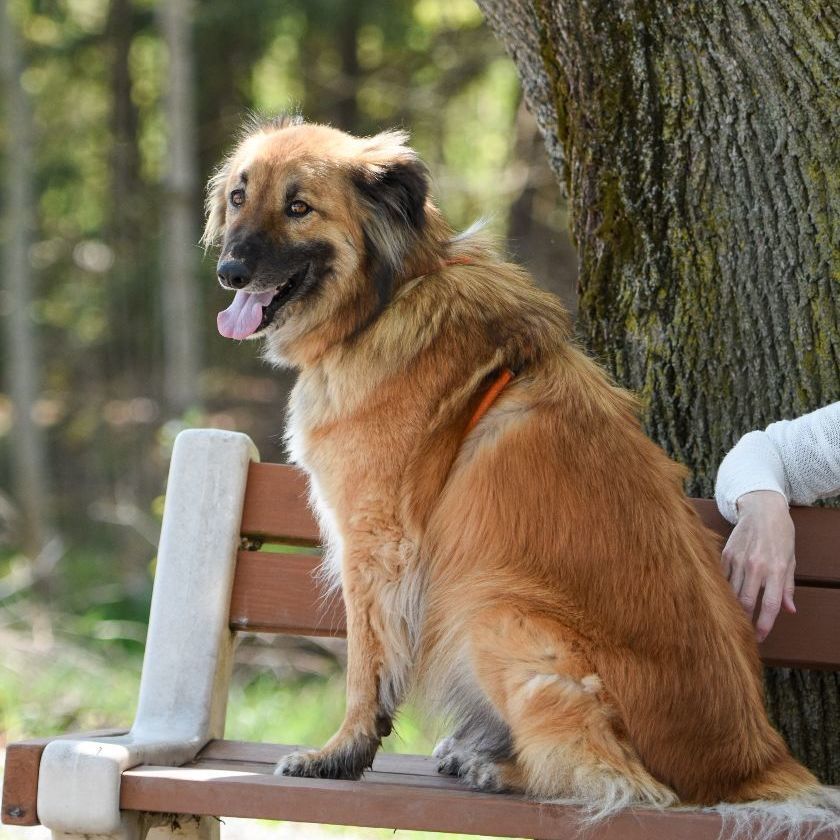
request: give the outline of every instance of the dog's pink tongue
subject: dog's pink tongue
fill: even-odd
[[[230,306],[217,315],[217,324],[219,332],[222,336],[238,340],[244,339],[252,334],[259,328],[263,315],[262,308],[270,303],[275,293],[273,290],[257,294],[249,293],[240,290],[236,292],[234,299]]]

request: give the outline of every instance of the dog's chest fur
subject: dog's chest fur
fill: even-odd
[[[291,395],[287,420],[286,443],[291,460],[306,470],[310,480],[310,500],[319,522],[326,550],[324,572],[334,585],[342,580],[342,567],[349,563],[371,564],[370,571],[381,579],[394,599],[393,607],[397,613],[416,613],[418,596],[417,537],[408,535],[400,516],[400,490],[410,445],[403,434],[394,435],[392,417],[384,422],[381,411],[360,405],[350,411],[337,408],[334,389],[324,375],[301,375]],[[371,447],[370,440],[378,441],[378,446]]]

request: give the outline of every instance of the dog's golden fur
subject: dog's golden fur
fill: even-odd
[[[790,754],[763,708],[759,660],[751,628],[720,572],[716,542],[701,524],[681,491],[685,473],[642,433],[633,399],[571,343],[568,316],[555,297],[536,288],[523,270],[502,260],[478,234],[455,237],[426,193],[426,172],[398,132],[360,139],[323,126],[292,122],[253,128],[211,182],[206,243],[224,237],[223,256],[252,233],[272,238],[278,248],[328,243],[328,255],[304,293],[287,303],[263,332],[267,358],[300,370],[289,408],[288,442],[292,458],[306,469],[346,605],[348,629],[347,711],[342,727],[323,749],[288,757],[278,772],[310,776],[357,777],[370,762],[401,701],[411,686],[455,721],[457,731],[438,748],[441,770],[458,774],[478,788],[519,790],[541,799],[576,797],[599,809],[638,801],[656,805],[818,796],[818,783]],[[496,373],[506,365],[520,372],[467,437],[467,421]],[[304,219],[288,219],[281,211],[290,182],[313,209]],[[233,209],[226,196],[243,182],[248,190],[243,206]],[[254,267],[254,289],[263,269]]]

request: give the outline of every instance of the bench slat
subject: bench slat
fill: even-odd
[[[301,746],[219,739],[210,741],[196,758],[195,763],[210,761],[245,762],[266,767],[263,772],[267,772],[285,755]],[[373,770],[379,773],[388,773],[409,774],[441,778],[436,769],[437,760],[430,756],[388,753],[380,751],[374,759]]]
[[[274,762],[292,748],[276,745],[214,741],[188,766],[181,768],[142,766],[123,773],[120,807],[130,810],[185,812],[226,817],[246,817],[376,827],[485,834],[513,837],[539,837],[545,840],[571,840],[578,835],[578,813],[574,807],[533,803],[514,795],[475,793],[467,790],[456,780],[436,774],[433,759],[417,756],[379,755],[372,769],[358,782],[279,777],[272,774]],[[716,814],[697,812],[660,812],[637,810],[624,813],[587,834],[594,840],[716,840],[721,831],[721,820]]]
[[[340,592],[325,596],[317,584],[316,571],[321,558],[311,555],[298,555],[263,552],[239,551],[231,600],[230,627],[235,630],[315,636],[344,636],[346,632],[344,608]]]
[[[308,506],[308,481],[303,472],[289,465],[265,463],[252,463],[249,468],[242,522],[242,534],[279,542],[286,542],[293,545],[316,545],[320,538],[318,527]]]
[[[234,630],[313,636],[345,636],[346,630],[343,602],[337,593],[325,599],[321,594],[315,577],[319,558],[311,555],[292,555],[241,551],[239,555],[231,605],[230,626]],[[796,586],[797,615],[780,614],[772,633],[760,647],[763,660],[769,665],[829,669],[840,667],[840,646],[837,642],[837,628],[840,621],[840,589],[826,587]]]
[[[23,826],[38,825],[37,810],[37,790],[41,755],[49,739],[9,744],[6,751],[3,787],[3,797],[2,820],[4,824]]]
[[[796,578],[798,582],[819,585],[840,586],[840,510],[795,506],[790,509],[796,532]],[[703,499],[691,499],[692,503],[705,524],[725,540],[731,532],[733,526],[721,516],[714,501]]]
[[[272,541],[303,545],[316,545],[319,540],[319,529],[308,507],[307,480],[303,472],[291,466],[267,463],[255,463],[250,466],[241,533]],[[794,507],[791,512],[797,531],[797,579],[802,583],[840,586],[840,510]],[[692,503],[707,526],[724,538],[728,537],[732,527],[719,513],[713,501],[693,498]]]
[[[765,665],[834,670],[840,667],[840,589],[821,587],[797,586],[795,593],[796,614],[780,613],[768,638],[758,647]]]

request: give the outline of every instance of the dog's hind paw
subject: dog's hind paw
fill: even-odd
[[[461,763],[458,775],[474,790],[486,792],[500,792],[507,789],[503,779],[502,767],[496,762],[485,756],[478,754],[473,754]]]
[[[447,736],[438,742],[434,748],[432,753],[433,757],[441,759],[456,750],[458,746],[458,740],[453,736]]]
[[[459,774],[461,765],[469,756],[460,746],[456,738],[450,736],[441,740],[436,746],[433,751],[433,757],[438,758],[437,771],[442,774],[456,776]]]

